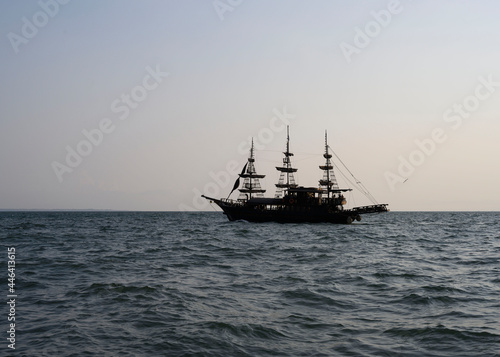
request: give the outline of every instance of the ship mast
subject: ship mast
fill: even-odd
[[[280,171],[280,176],[278,184],[276,184],[277,189],[276,191],[275,198],[282,198],[284,189],[294,188],[297,187],[293,173],[298,171],[297,169],[292,167],[290,157],[294,155],[294,154],[290,152],[289,141],[289,126],[287,126],[287,137],[286,152],[282,153],[286,156],[283,159],[283,167],[276,167],[277,170]]]
[[[332,155],[329,152],[327,137],[327,133],[325,130],[325,154],[323,155],[326,160],[326,164],[318,167],[324,171],[323,178],[319,182],[320,186],[323,190],[324,193],[326,193],[328,198],[330,198],[330,194],[332,191],[339,190],[339,187],[335,176],[333,170],[333,166],[331,162]]]
[[[253,193],[257,197],[263,197],[263,193],[267,190],[261,188],[259,179],[264,178],[266,175],[257,175],[254,164],[255,160],[254,155],[254,150],[253,137],[250,151],[250,155],[246,167],[246,171],[238,175],[244,179],[243,188],[239,189],[240,193],[239,199],[251,199]]]

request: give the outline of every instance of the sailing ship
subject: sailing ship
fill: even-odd
[[[326,131],[325,135],[325,151],[323,155],[326,164],[318,166],[323,172],[323,177],[319,181],[318,187],[307,187],[299,186],[295,180],[294,174],[299,169],[292,167],[291,158],[294,154],[290,150],[289,130],[287,126],[287,136],[286,151],[284,152],[283,165],[275,168],[280,172],[279,182],[275,185],[277,189],[274,198],[263,197],[266,190],[261,187],[260,182],[265,176],[256,173],[253,139],[251,145],[249,157],[227,198],[218,199],[201,195],[205,198],[215,203],[219,206],[230,221],[239,220],[244,220],[252,222],[266,222],[271,221],[283,223],[322,222],[349,224],[355,221],[360,221],[362,214],[380,213],[389,211],[387,204],[378,204],[365,188],[361,185],[363,191],[375,204],[348,209],[344,207],[347,203],[344,193],[353,190],[349,188],[340,188],[336,178]],[[228,199],[237,188],[240,194],[237,200]],[[241,178],[243,182],[240,188]],[[361,184],[357,179],[356,183]]]

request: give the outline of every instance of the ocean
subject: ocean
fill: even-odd
[[[0,238],[4,252],[0,261],[4,276],[1,291],[4,301],[0,323],[3,334],[0,356],[454,356],[500,356],[500,212],[397,212],[368,216],[351,225],[229,222],[221,212],[97,212],[0,212]]]

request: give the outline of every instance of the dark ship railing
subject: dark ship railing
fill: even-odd
[[[376,204],[378,205],[373,205],[356,207],[354,208],[345,210],[345,212],[351,212],[359,214],[374,213],[383,212],[387,212],[390,210],[387,208],[388,204]]]

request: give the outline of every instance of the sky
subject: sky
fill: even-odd
[[[500,210],[500,21],[500,2],[493,0],[418,0],[363,1],[327,0],[307,1],[285,0],[142,0],[64,0],[16,1],[0,0],[0,209],[101,209],[124,210],[214,210],[200,194],[226,198],[248,157],[249,141],[255,139],[257,172],[267,176],[261,182],[271,198],[274,194],[286,141],[286,125],[290,126],[290,144],[299,185],[316,187],[322,174],[325,129],[332,149],[375,198],[395,211],[451,211]],[[358,191],[347,197],[351,205],[369,204]],[[335,170],[342,187],[347,184],[339,170]]]

